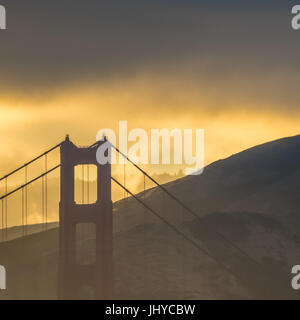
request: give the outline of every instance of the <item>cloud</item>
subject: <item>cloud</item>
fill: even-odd
[[[296,119],[299,114],[299,33],[291,29],[291,1],[220,1],[163,0],[149,1],[143,0],[129,1],[55,0],[42,2],[30,0],[19,2],[1,0],[8,10],[8,29],[0,34],[0,118],[2,142],[2,164],[5,157],[8,166],[13,158],[28,159],[32,153],[60,141],[67,132],[77,141],[92,142],[98,130],[103,127],[116,127],[118,120],[128,120],[132,127],[154,128],[173,127],[214,128],[217,122],[220,133],[224,127],[232,133],[232,139],[240,137],[240,143],[231,151],[229,140],[225,152],[208,156],[209,162],[246,146],[239,130],[248,122],[256,120],[267,126],[262,136],[249,140],[251,145],[264,140],[297,133]],[[267,119],[276,119],[277,124],[282,124],[280,130],[275,134]],[[237,127],[236,131],[229,130],[228,123]],[[215,139],[219,135],[211,132]]]
[[[205,128],[205,160],[206,164],[265,141],[299,133],[299,55],[300,51],[299,32],[293,31],[290,26],[292,1],[282,0],[227,0],[104,0],[51,0],[45,1],[35,0],[18,1],[0,0],[7,10],[7,30],[0,33],[0,128],[1,142],[0,157],[1,171],[3,175],[61,140],[68,133],[77,145],[93,143],[98,130],[105,127],[116,129],[119,120],[128,120],[129,128],[194,128]],[[175,173],[178,168],[160,168],[146,168],[152,173],[162,174],[167,170],[169,175]],[[38,187],[33,194],[36,208],[32,208],[33,219],[40,209]]]
[[[6,5],[8,13],[8,30],[0,35],[0,84],[5,93],[23,94],[30,92],[31,96],[43,97],[62,87],[70,84],[83,85],[87,83],[104,83],[115,80],[123,81],[140,74],[154,73],[163,77],[168,75],[182,78],[199,86],[206,82],[222,89],[230,83],[235,87],[234,94],[244,93],[268,98],[275,93],[277,99],[289,102],[298,98],[298,86],[299,75],[298,59],[300,48],[297,32],[292,31],[290,25],[290,14],[291,4],[287,1],[203,1],[92,1],[53,0],[44,2],[30,0],[18,2],[1,1]]]

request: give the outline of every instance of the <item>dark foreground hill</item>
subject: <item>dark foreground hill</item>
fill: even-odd
[[[260,145],[214,163],[206,167],[202,175],[183,178],[165,185],[167,189],[188,204],[200,218],[194,218],[155,187],[147,191],[145,197],[147,204],[159,211],[171,222],[187,234],[210,253],[216,260],[209,258],[161,223],[132,199],[116,202],[114,210],[115,226],[114,243],[116,290],[116,298],[128,299],[133,298],[174,299],[178,298],[195,299],[278,298],[299,298],[290,287],[291,267],[296,264],[300,264],[300,135]],[[6,266],[8,275],[8,290],[0,293],[1,298],[56,298],[57,279],[58,235],[57,228],[49,231],[14,240],[0,245],[0,263]],[[81,232],[80,243],[87,257],[92,256],[93,236],[86,230]]]

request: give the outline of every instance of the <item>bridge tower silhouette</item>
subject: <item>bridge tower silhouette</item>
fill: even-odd
[[[113,243],[112,236],[113,232],[112,215],[111,184],[111,164],[100,165],[96,160],[97,146],[80,148],[74,145],[67,136],[65,141],[61,145],[61,197],[59,209],[60,220],[59,247],[59,276],[58,295],[60,299],[74,299],[78,298],[79,291],[84,287],[91,288],[95,299],[111,299],[113,296]],[[76,204],[74,195],[75,179],[74,171],[76,165],[95,165],[97,168],[97,199],[95,203],[91,204]],[[87,265],[81,264],[77,261],[76,226],[82,223],[94,223],[96,232],[95,262]]]
[[[0,196],[1,229],[2,243],[12,239],[8,235],[8,231],[13,227],[8,216],[8,209],[7,198],[22,190],[22,202],[21,206],[22,220],[22,236],[25,237],[24,241],[33,241],[34,237],[26,239],[27,235],[35,232],[30,232],[28,218],[27,187],[39,180],[42,181],[42,232],[47,231],[48,218],[47,211],[47,175],[60,168],[61,197],[59,215],[59,264],[58,297],[62,299],[80,299],[81,289],[89,286],[93,291],[93,299],[109,299],[113,298],[114,283],[113,278],[113,260],[111,180],[126,192],[126,204],[128,195],[150,213],[161,221],[185,241],[211,260],[217,263],[217,267],[222,269],[232,276],[256,298],[271,299],[297,299],[296,294],[290,287],[290,281],[284,271],[270,266],[255,259],[245,250],[205,221],[205,217],[201,216],[184,201],[172,192],[168,185],[162,185],[115,146],[108,141],[98,141],[89,147],[81,148],[73,144],[68,136],[65,140],[0,178],[0,182],[4,182],[4,194]],[[111,164],[99,165],[96,156],[98,147],[107,142],[106,148],[112,148],[122,156],[126,161],[143,174],[144,182],[144,193],[135,194],[126,187],[126,177],[124,173],[124,185],[111,175]],[[197,232],[195,236],[184,227],[170,219],[167,215],[153,208],[150,201],[145,203],[145,178],[150,180],[157,188],[171,200],[177,203],[184,212],[189,214],[189,221],[193,221],[194,228]],[[97,198],[95,203],[80,204],[75,202],[75,172],[74,168],[79,165],[95,165],[97,169]],[[96,232],[95,261],[85,265],[78,257],[78,244],[82,244],[82,242],[77,243],[77,225],[86,223],[95,225]],[[45,167],[43,173],[29,180],[27,170],[30,165],[44,158]],[[48,170],[47,155],[59,148],[61,152],[61,162]],[[21,170],[25,171],[24,182],[10,190],[8,179]],[[89,248],[84,247],[85,253],[91,254]],[[9,256],[12,242],[7,248]],[[106,158],[110,153],[108,149]]]

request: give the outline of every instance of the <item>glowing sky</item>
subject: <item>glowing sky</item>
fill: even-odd
[[[6,5],[8,29],[0,33],[0,131],[1,135],[0,166],[1,175],[61,140],[69,133],[73,141],[81,145],[87,145],[93,142],[99,129],[104,127],[117,128],[119,120],[127,120],[130,128],[179,128],[205,128],[205,164],[209,163],[260,143],[287,136],[299,134],[300,123],[299,92],[299,74],[300,32],[292,30],[290,25],[292,1],[219,1],[166,0],[112,1],[76,1],[64,0],[15,2],[2,0],[1,4]],[[178,168],[151,168],[152,172],[169,171],[173,174]]]

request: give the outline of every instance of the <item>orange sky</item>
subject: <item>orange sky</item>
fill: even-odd
[[[123,1],[86,1],[53,0],[41,3],[31,0],[16,2],[1,0],[10,14],[8,29],[0,33],[0,131],[1,137],[0,160],[0,172],[1,176],[64,139],[68,133],[75,144],[88,145],[94,142],[98,131],[102,128],[117,129],[119,120],[127,120],[129,129],[140,128],[147,130],[164,128],[205,129],[205,165],[212,162],[264,142],[300,133],[299,84],[299,54],[300,50],[299,33],[291,29],[288,3],[274,0],[271,7],[259,1],[240,2],[234,1],[170,1],[133,1],[128,4]],[[147,166],[149,173],[178,173],[182,166]],[[37,201],[33,209],[33,216],[39,212],[39,205]]]
[[[152,128],[189,128],[193,129],[200,128],[205,130],[205,164],[212,162],[261,143],[287,136],[299,134],[300,118],[296,112],[283,112],[280,108],[275,111],[265,108],[254,99],[249,99],[247,106],[238,99],[225,109],[212,112],[211,108],[216,102],[212,97],[203,93],[198,93],[195,88],[183,88],[182,83],[174,83],[171,79],[163,78],[162,83],[165,91],[161,91],[159,80],[144,75],[121,83],[116,82],[109,84],[91,83],[79,88],[75,86],[67,87],[63,90],[55,92],[48,101],[32,99],[26,96],[20,101],[11,93],[10,99],[0,99],[0,125],[1,141],[0,160],[1,176],[64,139],[66,133],[70,134],[72,140],[79,145],[88,145],[94,143],[98,129],[107,127],[117,130],[119,120],[127,120],[129,129],[140,128],[148,130]],[[31,190],[30,224],[41,222],[40,212],[41,206],[40,186],[36,183]],[[53,191],[53,195],[49,196],[49,219],[53,221],[57,219],[59,195],[58,188],[57,174],[53,174],[48,187]],[[183,167],[170,165],[171,166],[147,166],[146,168],[151,174],[167,172],[171,174],[178,172]],[[19,224],[20,195],[16,195],[10,200],[10,209],[17,213],[10,223]],[[134,181],[131,177],[129,184],[134,191],[138,191],[137,185],[141,185],[141,176]],[[18,184],[23,178],[21,173],[15,181],[10,180],[10,184]],[[32,178],[40,172],[36,169],[30,172]],[[119,192],[114,194],[114,199],[118,199],[123,194]],[[51,163],[55,164],[58,157],[58,152]],[[129,174],[135,173],[128,170]]]
[[[199,128],[205,130],[205,165],[255,145],[278,138],[299,134],[299,125],[300,119],[297,112],[285,112],[281,109],[271,110],[258,103],[256,99],[250,99],[247,103],[238,97],[229,105],[230,101],[224,99],[224,103],[229,104],[226,109],[211,108],[219,101],[214,101],[214,97],[203,92],[198,92],[196,87],[184,87],[182,83],[175,82],[165,76],[162,80],[144,75],[121,83],[116,82],[103,84],[91,83],[80,87],[70,86],[54,93],[48,101],[42,99],[34,100],[29,96],[19,100],[15,98],[12,92],[9,99],[0,99],[0,125],[1,139],[0,161],[2,175],[40,152],[62,140],[68,132],[76,144],[87,145],[94,142],[99,129],[108,127],[117,130],[119,120],[128,120],[128,129],[139,128],[149,130],[154,128],[181,129],[189,128],[194,129]],[[181,168],[155,166],[150,169],[154,172],[169,171],[173,173]],[[219,95],[223,88],[219,86]]]

